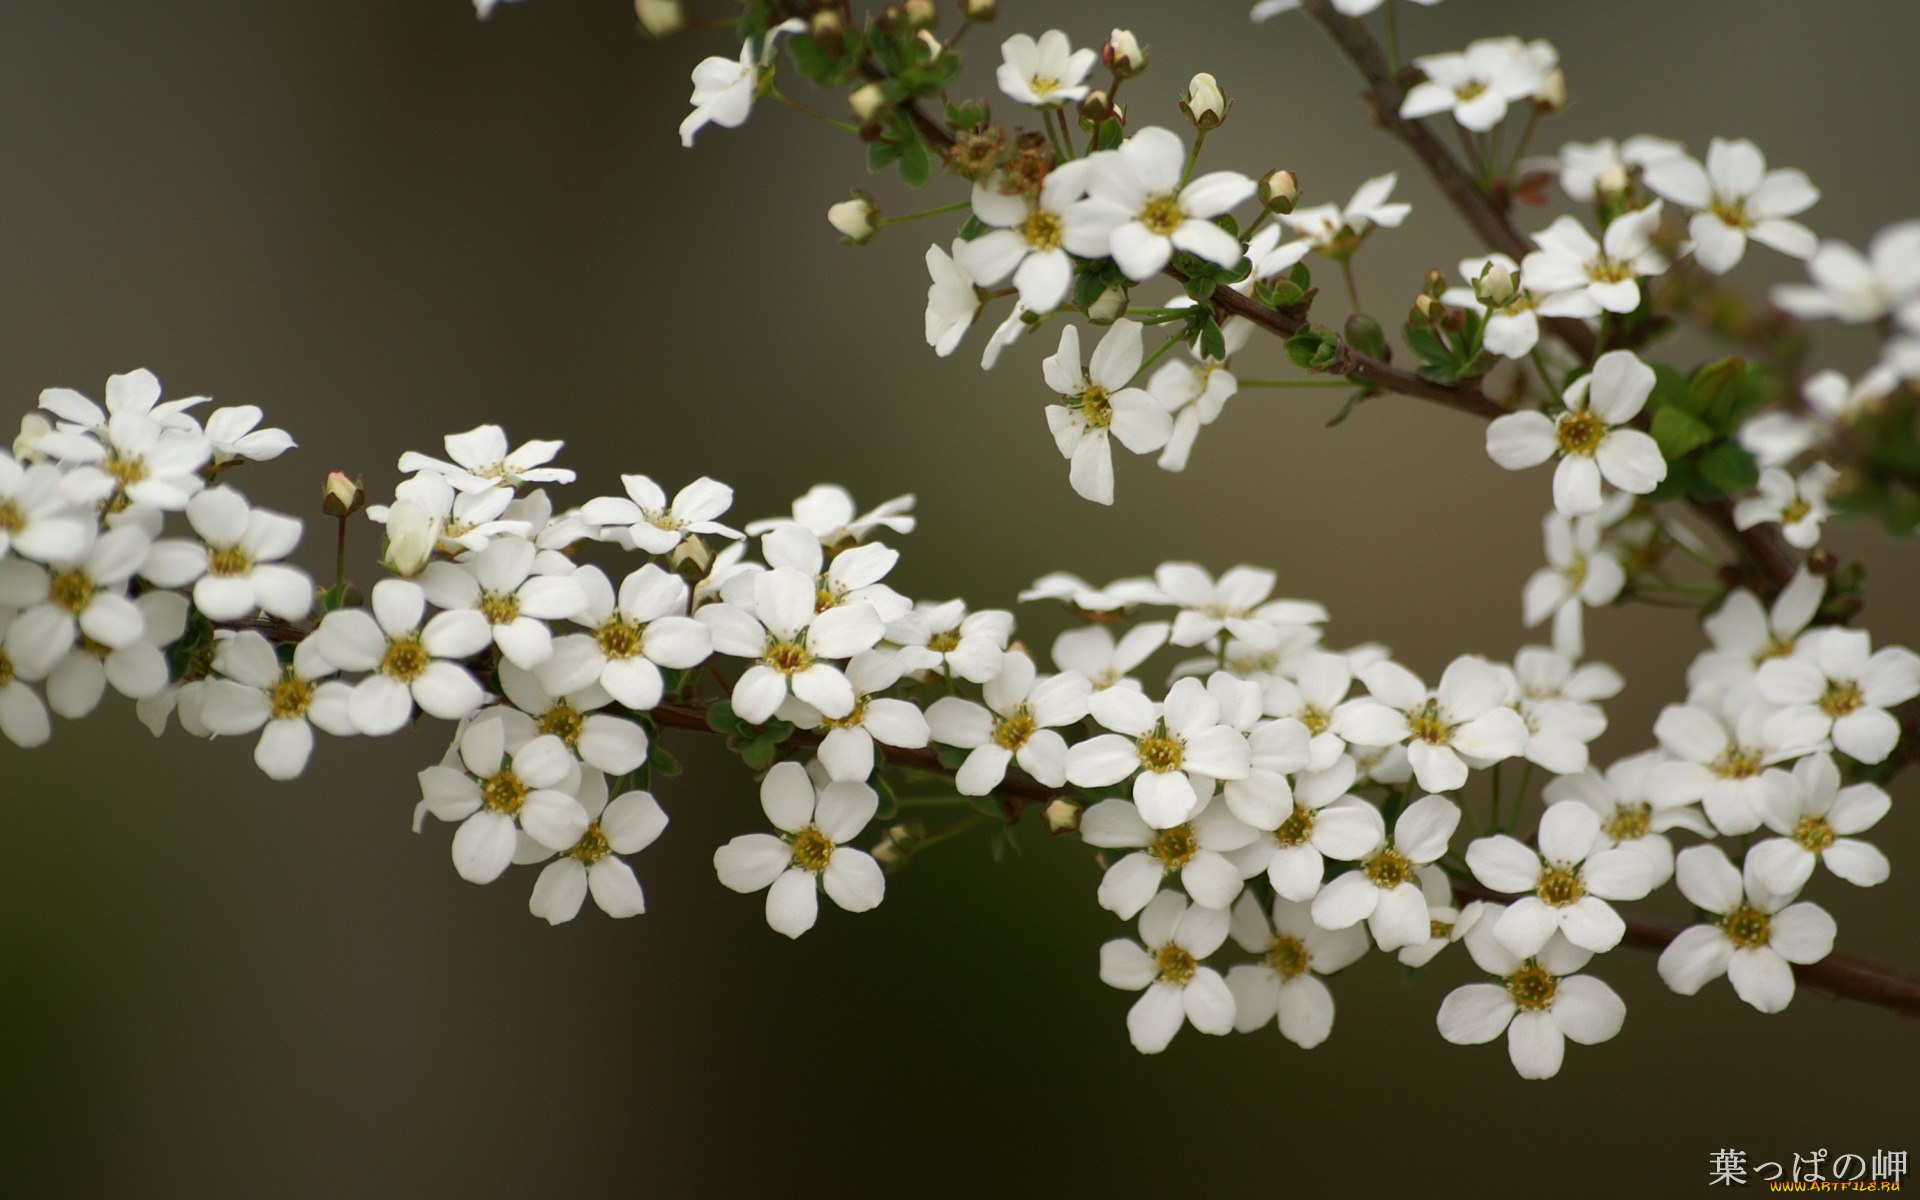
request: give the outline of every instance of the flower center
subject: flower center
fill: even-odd
[[[823,577],[817,584],[815,602],[815,613],[819,614],[837,606],[842,602],[842,598]]]
[[[1161,861],[1164,870],[1170,872],[1180,870],[1194,857],[1199,847],[1190,825],[1181,825],[1159,832],[1152,845],[1152,852]]]
[[[149,474],[143,459],[137,456],[123,456],[116,451],[110,454],[103,467],[122,489],[145,480]]]
[[[1274,939],[1265,956],[1268,965],[1286,981],[1307,972],[1310,964],[1310,954],[1301,939],[1280,933]]]
[[[794,837],[790,865],[817,874],[824,872],[830,863],[836,844],[813,826],[809,826]]]
[[[1563,576],[1567,579],[1569,587],[1577,591],[1583,586],[1589,572],[1589,562],[1585,555],[1576,555],[1562,571]]]
[[[616,614],[596,629],[594,636],[601,652],[607,659],[620,660],[632,658],[640,652],[643,634],[638,627]]]
[[[1722,778],[1741,780],[1756,776],[1762,769],[1761,756],[1757,753],[1734,745],[1724,752],[1712,765],[1714,772]]]
[[[380,666],[381,672],[402,682],[410,683],[424,673],[431,660],[417,635],[411,634],[390,641]]]
[[[1750,906],[1743,905],[1725,916],[1722,924],[1727,938],[1740,948],[1757,948],[1766,946],[1770,940],[1770,919],[1768,915]]]
[[[868,697],[859,696],[853,709],[846,717],[835,719],[822,716],[822,725],[829,729],[840,729],[857,728],[863,724]]]
[[[1052,251],[1060,246],[1063,234],[1061,219],[1056,214],[1036,208],[1026,219],[1021,228],[1022,235],[1031,246],[1042,251]]]
[[[1412,879],[1414,874],[1414,866],[1409,859],[1392,847],[1382,850],[1365,864],[1365,870],[1368,877],[1374,884],[1384,889],[1392,889]]]
[[[1291,815],[1274,830],[1272,836],[1274,841],[1281,846],[1295,846],[1309,842],[1314,825],[1315,814],[1312,810],[1296,805]]]
[[[1791,835],[1793,841],[1810,851],[1817,854],[1832,846],[1835,840],[1835,833],[1826,820],[1822,817],[1809,815],[1800,819]]]
[[[1483,81],[1473,80],[1455,89],[1456,98],[1461,101],[1470,101],[1477,98],[1487,91],[1487,86]]]
[[[1107,428],[1112,423],[1112,409],[1109,392],[1103,387],[1091,384],[1075,399],[1089,426],[1102,429]]]
[[[0,532],[4,532],[10,535],[19,533],[25,526],[25,518],[16,505],[10,501],[0,501]]]
[[[1614,283],[1635,279],[1635,274],[1630,264],[1616,262],[1603,256],[1592,261],[1587,268],[1591,281],[1603,283]]]
[[[1538,1011],[1550,1007],[1557,990],[1557,979],[1553,974],[1531,959],[1516,972],[1505,980],[1505,987],[1518,1007],[1527,1011]]]
[[[933,634],[928,640],[928,648],[936,653],[947,654],[957,649],[961,641],[961,637],[957,630],[948,630]]]
[[[1016,751],[1025,745],[1036,730],[1036,724],[1026,708],[1022,707],[1010,715],[997,718],[993,736],[993,742],[1005,750]]]
[[[1196,972],[1197,963],[1193,955],[1178,945],[1169,944],[1159,949],[1155,960],[1159,980],[1180,987],[1186,986]]]
[[[274,686],[270,693],[270,709],[273,718],[282,720],[304,718],[310,706],[314,689],[313,684],[287,672]]]
[[[1635,840],[1644,837],[1650,832],[1651,807],[1645,803],[1625,804],[1617,804],[1612,815],[1603,825],[1604,832],[1617,843]]]
[[[1716,197],[1708,211],[1731,228],[1744,229],[1750,227],[1750,221],[1744,206],[1744,201],[1737,198],[1731,199],[1721,199]]]
[[[1851,681],[1834,681],[1828,683],[1824,693],[1818,702],[1819,709],[1830,717],[1837,719],[1845,716],[1862,707],[1864,700],[1857,684]]]
[[[1442,939],[1449,938],[1454,927],[1453,923],[1440,920],[1431,917],[1429,935],[1431,939]]]
[[[522,807],[529,790],[509,767],[479,783],[484,804],[487,809],[510,816],[516,815]]]
[[[1029,84],[1030,90],[1037,96],[1043,96],[1048,95],[1059,90],[1062,85],[1060,81],[1053,78],[1041,76],[1030,77]]]
[[[660,511],[650,510],[643,510],[643,517],[649,525],[667,532],[678,532],[686,527],[687,522],[674,514],[671,510]]]
[[[1784,657],[1791,654],[1795,648],[1796,639],[1770,636],[1767,645],[1752,656],[1755,667],[1773,658]]]
[[[607,857],[611,852],[610,846],[598,823],[594,822],[588,828],[570,852],[570,856],[584,865],[590,866]]]
[[[1173,195],[1165,195],[1149,200],[1140,213],[1138,219],[1152,233],[1161,236],[1169,235],[1181,226],[1187,218]]]
[[[1318,707],[1309,705],[1303,708],[1298,715],[1298,719],[1304,724],[1311,736],[1318,736],[1328,730],[1330,723],[1330,714]]]
[[[1559,443],[1565,454],[1592,455],[1604,439],[1607,432],[1607,426],[1589,410],[1567,412],[1558,419],[1556,431]]]
[[[252,570],[253,563],[249,554],[241,547],[236,545],[217,547],[210,547],[208,563],[208,574],[218,577],[229,577],[243,575]]]
[[[791,676],[805,671],[812,665],[811,657],[803,645],[795,642],[771,637],[764,656],[764,663],[782,674]]]
[[[538,726],[541,733],[557,736],[570,748],[576,747],[584,722],[584,716],[563,699],[557,702],[538,717]]]
[[[1184,743],[1179,739],[1161,732],[1142,739],[1137,743],[1139,759],[1144,770],[1162,774],[1179,770],[1183,760]]]
[[[518,619],[520,611],[517,595],[510,593],[503,593],[487,591],[482,593],[478,607],[483,616],[493,625],[509,624]]]
[[[91,580],[82,570],[76,568],[54,574],[50,582],[49,599],[56,605],[70,614],[77,615],[86,609],[90,603],[95,590]]]
[[[1432,744],[1446,744],[1449,739],[1449,730],[1440,717],[1436,700],[1429,699],[1422,708],[1409,712],[1407,716],[1412,738]]]
[[[1792,525],[1806,518],[1812,511],[1811,506],[1808,502],[1797,497],[1782,510],[1781,519],[1783,525]]]
[[[1571,905],[1584,895],[1584,887],[1577,869],[1555,868],[1544,872],[1537,886],[1537,896],[1550,906],[1561,907]]]
[[[11,659],[4,650],[0,648],[0,688],[4,688],[11,684],[14,678],[14,667]]]

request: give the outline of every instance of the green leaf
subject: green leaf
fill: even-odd
[[[898,143],[883,138],[868,145],[869,170],[876,173],[884,170],[901,156],[902,148]]]
[[[1317,327],[1289,338],[1286,343],[1287,353],[1296,366],[1312,371],[1322,370],[1336,360],[1339,352],[1339,338],[1328,330]]]
[[[1350,313],[1345,323],[1345,337],[1349,345],[1372,358],[1384,358],[1384,332],[1377,321],[1363,313]]]
[[[1701,479],[1722,493],[1730,494],[1744,492],[1753,488],[1758,478],[1758,466],[1752,454],[1734,441],[1720,441],[1701,454],[1697,463]]]
[[[728,701],[722,700],[714,703],[707,711],[706,720],[709,728],[716,732],[726,734],[736,733],[745,727],[735,714]]]
[[[957,104],[948,104],[946,110],[946,121],[952,127],[959,130],[972,130],[986,123],[987,111],[985,103],[976,99]]]
[[[648,765],[654,774],[667,777],[678,776],[681,772],[681,765],[677,758],[665,749],[657,739],[650,746]]]
[[[1221,328],[1211,312],[1207,312],[1201,324],[1199,340],[1202,356],[1216,360],[1224,360],[1227,353]]]
[[[936,745],[938,760],[943,768],[950,770],[957,770],[966,760],[969,755],[970,751],[957,747],[942,745]]]
[[[1654,412],[1651,430],[1663,456],[1670,464],[1715,438],[1714,430],[1702,420],[1684,408],[1676,406],[1665,406]]]
[[[966,798],[968,805],[977,811],[996,820],[1004,820],[1004,813],[1000,800],[992,795]]]
[[[1102,121],[1095,135],[1095,150],[1115,149],[1124,141],[1124,130],[1117,121]]]
[[[903,181],[913,187],[922,187],[930,180],[932,169],[932,156],[917,136],[911,136],[903,147],[899,163],[900,174]]]
[[[959,233],[959,238],[964,241],[972,241],[988,230],[989,226],[976,215],[971,215],[963,226]]]
[[[880,821],[892,820],[898,814],[899,806],[897,793],[881,774],[876,772],[871,778],[870,782],[878,797],[878,806],[873,820]]]
[[[1354,412],[1358,405],[1376,392],[1369,388],[1360,388],[1350,395],[1336,415],[1328,421],[1326,427],[1331,428],[1342,424]]]
[[[752,770],[764,770],[772,765],[776,756],[776,745],[770,738],[760,737],[743,741],[739,749],[743,763]]]

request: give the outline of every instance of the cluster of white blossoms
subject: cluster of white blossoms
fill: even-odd
[[[25,747],[95,708],[110,683],[155,731],[255,738],[255,762],[274,780],[301,775],[321,734],[390,737],[428,717],[452,723],[448,749],[419,774],[414,823],[447,822],[456,874],[479,884],[531,866],[530,913],[560,924],[592,901],[612,918],[646,910],[632,857],[662,838],[669,817],[655,790],[678,770],[662,739],[718,733],[756,776],[760,817],[711,856],[720,885],[763,898],[769,928],[796,939],[819,920],[821,892],[842,912],[872,911],[914,855],[985,823],[1001,851],[1027,808],[1094,849],[1104,871],[1091,899],[1139,931],[1100,948],[1099,978],[1139,995],[1125,1021],[1136,1048],[1157,1053],[1187,1024],[1214,1036],[1272,1026],[1304,1048],[1330,1036],[1335,1004],[1325,980],[1375,950],[1419,969],[1458,944],[1485,976],[1440,1001],[1437,1030],[1455,1044],[1505,1041],[1522,1077],[1557,1075],[1567,1042],[1602,1043],[1621,1031],[1625,1004],[1587,968],[1630,939],[1620,908],[1672,883],[1702,919],[1666,943],[1657,970],[1684,995],[1722,974],[1755,1009],[1778,1012],[1836,939],[1835,921],[1801,893],[1823,874],[1872,887],[1891,870],[1871,841],[1920,681],[1920,657],[1851,626],[1858,581],[1810,553],[1775,595],[1669,578],[1668,552],[1718,565],[1661,501],[1711,498],[1738,531],[1779,524],[1786,555],[1815,548],[1841,475],[1816,457],[1842,428],[1876,421],[1920,373],[1920,223],[1892,227],[1863,256],[1796,223],[1818,192],[1745,142],[1715,140],[1702,164],[1655,138],[1566,147],[1560,182],[1600,223],[1559,216],[1520,262],[1498,254],[1462,262],[1463,287],[1430,277],[1406,326],[1422,375],[1391,374],[1358,312],[1343,338],[1310,323],[1310,254],[1346,267],[1373,230],[1405,222],[1390,173],[1363,183],[1348,204],[1296,209],[1297,179],[1195,169],[1230,104],[1211,74],[1195,74],[1179,104],[1195,136],[1128,125],[1110,90],[1146,67],[1139,41],[1116,29],[1098,54],[1057,31],[1006,39],[996,81],[1040,126],[1011,136],[978,106],[949,106],[947,165],[972,188],[960,237],[928,252],[927,343],[950,355],[991,299],[1012,299],[982,365],[1038,324],[1061,319],[1045,417],[1078,494],[1112,503],[1112,440],[1175,471],[1242,386],[1241,366],[1257,326],[1284,334],[1295,366],[1348,380],[1363,400],[1387,377],[1416,395],[1440,387],[1489,416],[1488,453],[1512,470],[1556,460],[1543,566],[1522,588],[1522,620],[1552,634],[1506,659],[1461,653],[1429,682],[1378,645],[1328,649],[1320,605],[1281,597],[1272,571],[1174,561],[1103,587],[1053,572],[1018,597],[1061,605],[1074,623],[1045,650],[1018,637],[1012,612],[912,594],[895,543],[916,527],[911,495],[863,512],[840,487],[815,486],[782,515],[734,524],[726,484],[623,475],[619,494],[562,502],[561,441],[513,442],[494,424],[447,436],[443,454],[404,453],[391,502],[364,510],[381,527],[383,576],[360,593],[340,571],[326,588],[292,564],[303,522],[253,507],[224,476],[293,445],[251,406],[214,409],[203,423],[144,371],[109,379],[104,405],[53,388],[0,462],[0,734]],[[1682,375],[1648,360],[1656,280],[1689,259],[1710,276],[1732,269],[1751,240],[1808,260],[1813,285],[1775,293],[1796,315],[1894,327],[1880,364],[1855,384],[1828,371],[1807,380],[1803,411],[1764,411],[1766,382],[1733,361]],[[887,10],[888,69],[860,57],[837,9],[775,24],[770,6],[751,3],[741,55],[701,62],[683,135],[740,124],[773,88],[779,37],[816,79],[848,78],[872,163],[930,174],[923,129],[900,105],[944,90],[956,67],[927,3]],[[1586,609],[1657,596],[1696,598],[1709,642],[1638,752],[1599,766],[1590,756],[1623,675],[1586,657]],[[1451,117],[1486,154],[1513,106],[1550,114],[1566,102],[1552,47],[1509,37],[1422,59],[1400,118]],[[366,496],[336,473],[322,503],[345,537]],[[866,198],[832,216],[851,243],[868,241],[884,222]],[[1130,307],[1129,290],[1163,273],[1183,292],[1161,306]],[[664,0],[637,9],[656,33],[681,20]],[[1105,331],[1086,348],[1073,311]],[[1340,13],[1364,15],[1376,0],[1335,0]],[[1664,206],[1689,212],[1682,241]]]

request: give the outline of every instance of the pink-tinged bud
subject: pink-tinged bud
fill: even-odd
[[[328,473],[323,489],[322,507],[326,515],[338,518],[347,517],[363,508],[365,503],[365,493],[360,483],[341,472]]]
[[[1141,73],[1147,67],[1148,53],[1130,30],[1114,29],[1102,50],[1102,63],[1120,80]]]

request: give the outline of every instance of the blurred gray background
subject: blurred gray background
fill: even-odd
[[[1185,1033],[1158,1059],[1128,1048],[1123,995],[1097,981],[1097,945],[1130,930],[1097,908],[1088,853],[1028,830],[1024,857],[994,866],[981,838],[947,843],[892,880],[884,906],[857,918],[832,910],[795,945],[712,878],[711,848],[762,823],[749,777],[702,738],[674,739],[688,773],[660,790],[674,823],[638,863],[652,912],[618,924],[592,912],[555,931],[526,914],[530,872],[478,890],[451,871],[445,827],[409,834],[414,772],[442,752],[443,725],[390,740],[323,743],[305,780],[269,785],[236,742],[153,741],[119,700],[35,754],[1,745],[0,1194],[142,1196],[1040,1194],[1415,1190],[1440,1194],[1695,1194],[1722,1146],[1762,1159],[1914,1147],[1915,1027],[1879,1010],[1804,993],[1784,1016],[1761,1017],[1718,984],[1691,1001],[1667,993],[1648,954],[1624,947],[1597,966],[1631,1006],[1614,1044],[1574,1048],[1553,1084],[1516,1081],[1501,1047],[1453,1048],[1434,1033],[1435,1006],[1472,969],[1459,955],[1410,981],[1378,954],[1333,981],[1340,1014],[1330,1043],[1304,1054],[1270,1031],[1218,1040]],[[1329,431],[1334,395],[1267,391],[1236,398],[1178,477],[1124,454],[1112,511],[1075,499],[1043,426],[1038,343],[978,372],[979,331],[946,362],[921,345],[922,251],[943,223],[891,229],[864,250],[838,246],[823,211],[867,179],[856,145],[773,106],[683,152],[675,135],[696,60],[737,50],[722,32],[647,42],[622,0],[531,0],[479,25],[464,0],[6,0],[0,12],[0,390],[18,412],[49,384],[97,394],[108,372],[151,366],[174,393],[261,404],[302,448],[239,481],[258,500],[319,522],[318,485],[336,467],[390,489],[397,455],[483,421],[567,442],[578,498],[616,491],[619,471],[733,482],[741,518],[776,512],[814,481],[841,481],[867,503],[914,490],[924,519],[894,580],[912,594],[996,605],[1054,567],[1102,581],[1176,557],[1277,567],[1286,593],[1327,603],[1333,644],[1381,639],[1429,676],[1459,651],[1507,655],[1521,643],[1518,588],[1537,563],[1548,476],[1493,468],[1475,421],[1389,397]],[[1407,53],[1453,49],[1484,33],[1550,37],[1561,49],[1575,101],[1538,145],[1607,134],[1747,135],[1826,190],[1809,222],[1857,245],[1920,195],[1911,59],[1920,10],[1900,2],[1454,0],[1401,13]],[[1344,200],[1364,177],[1398,167],[1415,215],[1362,256],[1362,293],[1391,324],[1429,265],[1451,266],[1476,246],[1396,146],[1364,124],[1345,62],[1298,16],[1253,28],[1235,2],[1007,0],[999,26],[972,34],[971,93],[987,92],[999,37],[1061,25],[1081,44],[1128,24],[1153,48],[1150,74],[1129,86],[1136,124],[1177,121],[1172,99],[1194,70],[1213,70],[1237,103],[1208,164],[1297,170],[1312,202]],[[1602,751],[1637,750],[1701,640],[1687,614],[1642,609],[1593,618],[1590,643],[1630,677]],[[1819,879],[1847,952],[1920,967],[1917,792],[1906,779],[1876,840],[1894,855],[1893,880],[1865,894]],[[1832,545],[1875,560],[1869,623],[1881,640],[1920,641],[1911,550],[1854,529]],[[1758,247],[1733,280],[1754,289],[1797,272]],[[1286,374],[1278,346],[1248,352],[1249,374]],[[1857,368],[1869,343],[1840,336],[1833,361]],[[894,212],[921,205],[878,183]]]

